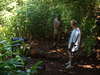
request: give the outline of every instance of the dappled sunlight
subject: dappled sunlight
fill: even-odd
[[[97,16],[97,18],[100,18],[100,16]],[[99,12],[100,12],[100,10],[96,11]]]
[[[5,31],[5,27],[1,25],[0,26],[0,33]]]
[[[90,69],[94,69],[95,68],[100,69],[100,65],[77,65],[78,67]]]
[[[96,52],[100,52],[100,49],[97,49]]]
[[[11,3],[7,6],[7,7],[11,8],[16,7],[18,3],[17,2],[13,2]]]
[[[80,67],[84,68],[88,68],[92,69],[93,68],[92,65],[77,65]]]
[[[49,53],[53,53],[58,52],[64,53],[65,51],[62,49],[56,49],[54,50],[49,50],[48,54]]]
[[[9,12],[5,10],[4,10],[0,12],[0,14],[3,18],[7,19],[5,18],[9,18],[15,15],[12,14],[14,13]]]
[[[96,56],[97,60],[100,60],[100,49],[97,49],[96,52]]]
[[[100,36],[98,36],[97,39],[100,40]]]

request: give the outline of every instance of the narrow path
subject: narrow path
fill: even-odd
[[[35,48],[33,48],[33,52],[34,51],[36,50],[38,51],[35,55],[34,52],[33,53],[32,61],[34,61],[32,62],[40,60],[44,61],[44,66],[45,68],[39,72],[39,74],[37,75],[100,75],[100,63],[95,57],[95,55],[88,57],[89,58],[84,57],[80,57],[80,59],[81,60],[77,61],[77,65],[73,66],[75,67],[71,69],[65,69],[65,65],[64,67],[65,62],[69,61],[66,59],[69,59],[65,57],[68,57],[63,55],[66,55],[63,49],[49,49],[48,46],[47,47],[46,45],[48,44],[43,44],[42,42],[42,45],[39,44],[37,49],[35,45]],[[46,47],[45,49],[45,45]]]

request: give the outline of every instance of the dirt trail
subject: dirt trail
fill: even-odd
[[[100,75],[100,62],[95,58],[95,54],[89,57],[88,58],[83,56],[82,58],[81,56],[77,62],[77,66],[76,64],[72,69],[65,69],[65,65],[64,67],[65,62],[69,61],[68,60],[67,55],[65,52],[66,51],[62,49],[64,48],[54,49],[56,48],[49,48],[53,46],[48,47],[50,46],[47,46],[51,44],[49,43],[41,43],[37,42],[39,43],[35,45],[33,49],[33,52],[32,61],[40,60],[44,61],[44,66],[42,67],[46,67],[37,75]],[[37,52],[34,52],[35,51]]]

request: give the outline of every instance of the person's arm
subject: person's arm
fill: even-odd
[[[69,50],[71,47],[72,41],[74,34],[73,36],[73,31],[72,31],[69,39],[68,48]]]
[[[76,37],[75,40],[75,45],[77,45],[77,47],[80,43],[81,34],[80,31],[77,31]]]

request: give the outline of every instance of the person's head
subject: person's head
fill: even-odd
[[[55,15],[54,18],[55,19],[59,20],[60,22],[61,16],[59,15]]]
[[[76,28],[77,26],[77,21],[75,20],[71,20],[70,23],[72,28]]]

